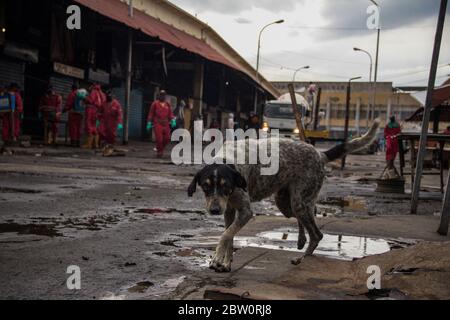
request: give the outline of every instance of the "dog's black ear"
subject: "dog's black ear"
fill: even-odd
[[[233,170],[234,172],[234,174],[235,186],[244,190],[245,191],[247,191],[247,183],[245,179],[237,170]]]
[[[193,195],[196,191],[196,188],[198,183],[199,177],[199,173],[197,173],[191,183],[188,188],[188,197],[193,197]]]

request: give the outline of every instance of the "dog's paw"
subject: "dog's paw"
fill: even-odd
[[[296,258],[291,260],[291,263],[294,265],[298,265],[305,259],[305,255],[300,256],[302,257]]]
[[[220,262],[213,259],[210,264],[209,268],[214,270],[219,273],[223,273],[230,272],[231,270],[231,262],[227,263]]]
[[[302,250],[305,246],[307,241],[306,238],[304,239],[299,239],[297,243],[297,246],[298,250]]]

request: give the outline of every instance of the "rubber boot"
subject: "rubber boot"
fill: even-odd
[[[90,135],[87,138],[86,143],[83,145],[82,146],[83,149],[93,149],[94,140],[94,136]]]

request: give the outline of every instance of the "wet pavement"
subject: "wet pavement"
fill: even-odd
[[[232,289],[247,272],[253,271],[264,278],[268,262],[279,275],[291,265],[280,257],[297,257],[302,253],[296,249],[297,236],[296,223],[281,216],[271,198],[254,205],[255,217],[235,240],[236,261],[232,274],[219,276],[208,268],[208,262],[224,226],[223,219],[206,215],[203,199],[199,193],[193,198],[187,198],[186,189],[198,167],[172,165],[169,159],[156,160],[150,144],[134,143],[128,150],[127,157],[105,158],[98,153],[61,147],[57,149],[32,148],[28,149],[14,149],[12,154],[0,155],[0,285],[0,299],[146,299],[181,298],[204,297],[205,288],[212,284]],[[382,170],[382,156],[350,156],[348,160],[349,168],[342,173],[331,166],[317,208],[318,225],[326,234],[315,254],[326,259],[345,262],[358,261],[362,258],[408,249],[423,241],[448,241],[447,237],[440,237],[434,232],[439,220],[440,194],[430,190],[423,190],[419,216],[409,216],[409,196],[403,195],[377,194],[375,180]],[[68,290],[66,283],[68,277],[67,268],[74,265],[81,267],[81,290]]]

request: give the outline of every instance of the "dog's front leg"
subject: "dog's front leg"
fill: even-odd
[[[235,219],[222,235],[220,239],[214,256],[210,264],[210,268],[215,270],[217,272],[227,272],[231,271],[231,265],[233,254],[233,246],[234,236],[246,225],[253,215],[250,206],[250,202],[247,194],[242,191],[241,194],[236,195],[231,202],[236,209],[237,207],[237,213]]]

